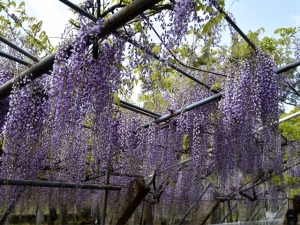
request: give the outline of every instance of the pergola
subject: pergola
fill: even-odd
[[[134,40],[127,37],[125,38],[116,30],[134,18],[161,1],[162,0],[135,0],[105,20],[102,31],[98,37],[99,39],[112,34],[124,39],[128,42],[151,56],[155,60],[161,61],[160,57],[147,49]],[[34,65],[23,60],[0,51],[0,56],[24,65],[29,67],[15,78],[8,81],[0,86],[0,100],[10,95],[15,80],[21,80],[29,75],[31,80],[28,83],[44,74],[51,73],[52,67],[54,63],[56,53],[49,55],[41,60],[37,57],[25,51],[0,35],[0,41],[21,53],[36,62]],[[73,183],[68,183],[32,180],[16,180],[1,178],[0,185],[13,185],[20,186],[43,187],[58,187],[84,189],[92,189],[105,190],[105,194],[104,198],[101,224],[105,224],[105,218],[108,190],[121,190],[121,186],[113,186],[109,184],[109,176],[113,175],[108,166],[105,185],[88,184],[80,185]],[[171,113],[164,115],[148,110],[122,100],[120,102],[120,107],[124,108],[143,115],[153,118],[151,122],[142,125],[143,128],[148,128],[151,124],[164,122],[184,112],[192,110],[210,102],[221,99],[223,95],[222,92],[213,90],[211,96],[177,110]],[[224,15],[225,20],[235,29],[254,51],[256,51],[256,47],[241,30],[221,8],[216,9]],[[169,67],[209,90],[211,87],[204,83],[170,62],[166,62],[167,66]],[[63,3],[95,23],[98,19],[86,11],[67,0],[59,0]],[[285,66],[278,68],[276,72],[277,74],[285,72],[300,65],[300,59]],[[0,224],[4,223],[12,209],[9,207],[0,218]],[[300,115],[300,111],[294,114],[279,120],[279,123],[283,122]],[[194,206],[193,204],[181,220],[179,224],[181,224],[192,210]],[[195,201],[198,202],[204,194],[209,186],[209,184]],[[155,178],[154,173],[147,183],[151,184]],[[177,164],[181,165],[191,161],[187,159]],[[68,53],[71,54],[72,44],[68,45]],[[93,40],[87,40],[91,45]],[[246,191],[252,187],[241,190]],[[116,176],[122,176],[122,174],[116,174]],[[231,210],[233,210],[236,205],[234,205]],[[224,221],[228,215],[225,215]],[[295,90],[290,86],[293,91]]]

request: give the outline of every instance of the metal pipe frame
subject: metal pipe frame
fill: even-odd
[[[11,60],[19,63],[26,66],[31,66],[33,65],[29,63],[16,57],[10,55],[4,52],[0,51],[0,56]]]
[[[120,186],[105,185],[89,184],[82,184],[70,183],[58,182],[46,181],[30,180],[26,180],[6,179],[2,179],[1,177],[0,181],[0,185],[22,186],[37,187],[44,187],[59,188],[78,189],[85,189],[104,190],[115,190],[117,191],[122,190]]]
[[[127,109],[132,110],[131,108],[135,109],[137,111],[134,111],[145,115],[150,116],[157,118],[157,117],[161,117],[162,115],[156,113],[146,109],[140,107],[130,103],[126,102],[122,100],[120,100],[120,106]],[[141,112],[138,112],[139,111]]]
[[[133,112],[135,112],[139,114],[154,118],[156,119],[158,117],[152,114],[149,114],[143,111],[139,110],[135,108],[130,107],[127,105],[121,103],[119,106],[125,109],[129,110]]]
[[[179,115],[182,113],[189,111],[205,104],[221,98],[223,94],[219,93],[217,94],[216,94],[200,101],[187,106],[181,109],[177,110],[173,113],[167,114],[161,117],[160,117],[154,121],[147,123],[143,125],[143,128],[148,128],[151,124],[155,123],[157,124],[165,121],[169,119]]]
[[[0,34],[0,41],[4,43],[14,49],[26,56],[36,62],[40,61],[39,60],[39,59],[30,53],[29,53],[13,43],[8,40],[2,36]]]
[[[300,60],[296,60],[298,61],[295,61],[286,65],[282,67],[278,68],[276,72],[277,74],[282,73],[294,68],[299,66],[300,64]]]
[[[135,0],[105,20],[101,29],[102,32],[98,35],[99,39],[108,35],[118,28],[122,26],[138,15],[142,13],[157,3],[162,0]],[[41,76],[45,73],[52,69],[54,62],[56,53],[53,53],[40,61],[33,66],[24,71],[18,76],[8,81],[4,84],[0,86],[0,99],[2,99],[9,95],[12,89],[13,84],[15,80],[23,80],[26,76],[30,75],[31,81]],[[72,45],[69,45],[68,52],[71,53]],[[91,39],[86,41],[91,42]]]
[[[300,111],[298,112],[297,112],[288,116],[281,119],[280,118],[278,123],[281,123],[291,119],[300,115]]]
[[[274,216],[273,220],[274,218],[275,220],[277,216],[285,205],[288,200],[286,198],[285,200],[280,207]]]
[[[46,72],[50,70],[54,62],[55,53],[54,53],[44,59],[31,68],[23,72],[18,78],[21,79],[29,74],[33,74],[32,80],[40,76]],[[10,92],[13,84],[13,80],[11,80],[0,86],[0,100],[7,96]],[[59,0],[64,3],[67,4],[75,10],[89,15],[88,19],[89,18],[95,21],[96,19],[95,17],[83,10],[81,8],[66,0]],[[210,89],[210,87],[204,84],[200,81],[186,73],[184,71],[169,63],[167,64],[174,69],[193,80]],[[281,73],[300,65],[300,61],[296,61],[278,69],[276,73]],[[156,122],[157,123],[164,121],[174,116],[170,114],[165,116],[158,118]],[[130,39],[126,40],[135,46],[141,48],[141,46],[136,42]],[[155,59],[160,60],[157,55],[149,51],[147,51],[143,48],[147,53],[152,55]],[[216,94],[217,98],[221,98],[220,94]],[[114,31],[110,30],[110,31],[116,33],[114,34],[120,35]],[[143,113],[141,112],[146,110],[141,110],[137,113]],[[124,108],[126,107],[126,104],[123,104]],[[147,123],[144,127],[148,127]],[[126,11],[124,9],[119,11]],[[109,25],[109,22],[105,23]],[[117,17],[116,13],[114,16]],[[153,112],[150,114],[154,115]],[[160,0],[155,0],[157,2]],[[207,103],[211,101],[206,101]],[[181,109],[180,113],[183,111]],[[139,1],[134,1],[137,2]]]

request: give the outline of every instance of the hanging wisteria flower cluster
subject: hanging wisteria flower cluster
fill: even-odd
[[[279,137],[276,131],[278,116],[278,76],[276,73],[276,65],[270,56],[258,50],[255,54],[249,56],[249,58],[241,62],[236,62],[231,68],[224,89],[224,98],[221,103],[220,108],[222,115],[216,121],[216,128],[214,129],[213,154],[215,158],[216,168],[221,171],[221,177],[225,177],[231,173],[243,173],[257,175],[263,172],[268,173],[274,171],[278,172],[282,171],[280,159],[277,155],[280,151],[280,142],[276,141]]]

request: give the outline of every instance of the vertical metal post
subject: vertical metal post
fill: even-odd
[[[102,212],[101,221],[101,225],[105,225],[106,210],[107,206],[108,190],[105,190],[103,202]],[[105,179],[105,185],[108,185],[109,183],[109,177],[110,167],[110,163],[108,163]]]

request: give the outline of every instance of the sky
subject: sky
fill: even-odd
[[[250,30],[254,31],[262,27],[266,29],[266,36],[271,36],[276,29],[279,28],[295,27],[300,26],[300,1],[296,0],[241,0],[237,1],[231,0],[226,0],[226,9],[233,13],[236,20],[237,25],[246,33]]]
[[[23,0],[25,3],[25,10],[28,16],[34,16],[39,20],[43,20],[43,30],[45,30],[47,34],[50,38],[52,44],[56,46],[59,42],[62,34],[64,30],[65,26],[68,22],[68,21],[72,16],[74,19],[73,13],[68,9],[70,8],[58,0]],[[79,4],[83,0],[69,0],[75,4]],[[17,2],[22,2],[19,0],[14,0]]]
[[[254,31],[262,27],[266,29],[265,35],[272,36],[274,31],[278,28],[300,26],[300,1],[296,0],[226,0],[226,4],[225,9],[230,11],[234,15],[236,22],[240,29],[246,33],[250,30]],[[24,0],[27,14],[30,16],[34,16],[43,22],[43,28],[51,38],[52,44],[57,44],[62,33],[66,24],[68,23],[68,19],[72,17],[72,14],[68,7],[58,0]],[[77,4],[83,0],[70,0],[70,1]],[[16,2],[21,2],[20,0],[16,0]]]

